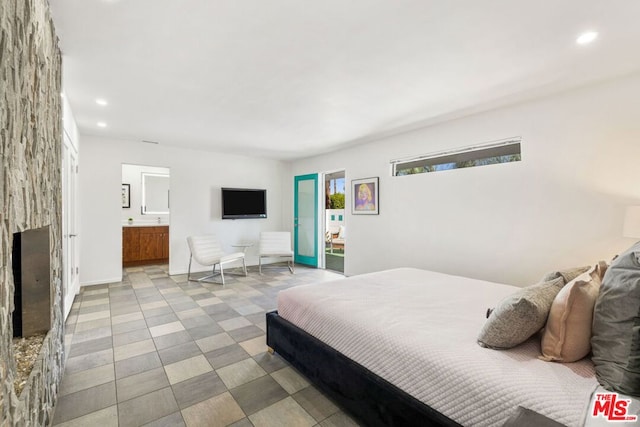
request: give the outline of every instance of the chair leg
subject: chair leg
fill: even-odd
[[[259,258],[259,274],[262,275],[261,265],[261,261],[262,257],[260,255]]]
[[[224,274],[222,264],[220,264],[220,273],[222,285],[224,286],[225,284],[224,278]]]
[[[223,280],[225,279],[222,275],[222,266],[221,269],[220,267],[221,273],[216,273],[216,265],[218,264],[214,264],[212,268],[211,274],[204,277],[202,277],[198,279],[194,279],[190,278],[190,277],[191,258],[190,261],[188,275],[188,281],[194,281],[215,284],[220,284],[219,282],[209,279],[213,279],[216,275],[221,275]],[[222,284],[224,285],[224,281]]]
[[[244,276],[247,277],[247,271],[245,258],[242,258],[243,268],[244,272]]]
[[[192,255],[190,255],[188,270],[188,278],[187,276],[188,281],[191,281],[190,275],[190,271],[192,260]]]
[[[295,270],[293,257],[289,263],[288,261],[289,268],[292,274],[295,274]]]

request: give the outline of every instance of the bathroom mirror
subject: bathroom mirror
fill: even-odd
[[[170,178],[168,174],[151,173],[143,172],[142,175],[142,215],[148,215],[169,214],[169,186]]]

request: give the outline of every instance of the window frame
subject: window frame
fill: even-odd
[[[428,154],[409,158],[391,160],[391,175],[395,177],[450,170],[488,165],[514,162],[522,160],[521,147],[521,137],[513,137],[497,141]],[[421,168],[424,170],[402,173],[404,171]]]

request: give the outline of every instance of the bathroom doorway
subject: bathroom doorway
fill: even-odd
[[[170,209],[170,168],[142,165],[122,164],[122,259],[123,267],[154,265],[165,266],[168,271],[169,255]]]

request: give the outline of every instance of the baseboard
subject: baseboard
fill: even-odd
[[[102,279],[86,282],[81,282],[79,287],[98,285],[113,283],[117,283],[122,281],[122,276],[118,276],[111,279]]]

